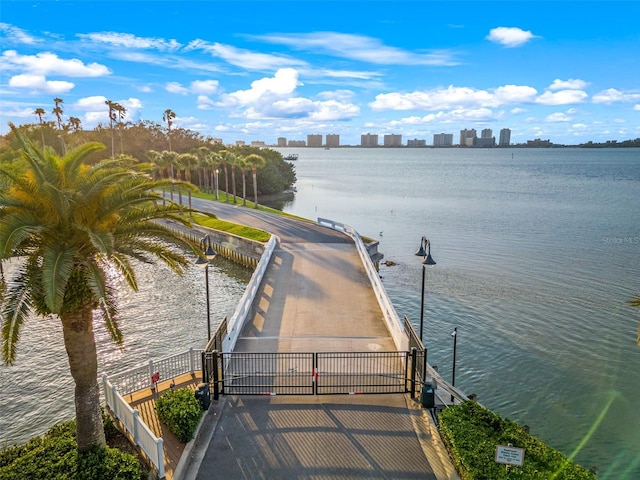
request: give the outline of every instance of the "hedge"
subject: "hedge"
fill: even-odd
[[[186,443],[191,440],[202,415],[202,406],[192,390],[188,388],[165,391],[156,402],[156,410],[159,420],[167,425],[170,430],[178,437],[179,441]]]
[[[483,479],[500,480],[504,479],[549,480],[593,480],[597,478],[592,472],[570,460],[560,452],[550,447],[529,433],[517,423],[504,418],[473,401],[467,401],[461,404],[449,407],[440,413],[439,418],[441,435],[451,454],[455,465],[462,480],[479,480]],[[498,445],[509,446],[525,449],[523,466],[509,466],[495,461],[496,449]]]

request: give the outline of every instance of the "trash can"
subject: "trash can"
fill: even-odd
[[[424,408],[435,408],[435,390],[432,384],[428,382],[424,382],[422,388],[420,398],[421,406]]]
[[[198,385],[198,386],[195,392],[195,396],[199,401],[203,410],[208,410],[211,402],[210,398],[210,394],[209,385],[206,383],[202,383]]]

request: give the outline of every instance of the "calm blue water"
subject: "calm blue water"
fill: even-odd
[[[287,149],[301,156],[296,163],[298,194],[285,210],[308,218],[325,217],[352,225],[362,234],[378,239],[386,259],[398,265],[380,268],[384,283],[400,315],[407,314],[417,327],[420,314],[421,265],[414,253],[423,234],[430,239],[436,266],[427,271],[424,333],[430,361],[450,380],[452,364],[452,329],[458,327],[456,385],[468,393],[476,393],[483,404],[529,427],[532,433],[587,466],[598,466],[600,479],[640,479],[640,348],[635,345],[639,312],[625,303],[640,292],[640,151],[625,149],[599,150],[562,150],[356,149]],[[180,279],[162,267],[141,266],[140,293],[121,292],[125,346],[120,351],[98,330],[100,371],[114,372],[189,348],[201,347],[207,334],[203,271],[195,269]],[[59,326],[55,320],[32,320],[25,327],[15,367],[0,366],[0,443],[19,443],[43,432],[57,420],[73,417],[73,392]],[[233,312],[251,272],[226,264],[210,269],[213,324]]]
[[[124,343],[121,349],[111,341],[103,325],[95,323],[100,373],[115,373],[132,367],[147,364],[150,359],[158,359],[194,348],[203,348],[206,342],[207,330],[205,283],[204,270],[194,266],[180,278],[164,265],[155,266],[144,264],[136,268],[140,291],[133,293],[121,283],[119,294],[121,320],[119,324],[123,333]],[[70,374],[59,320],[53,318],[43,319],[34,318],[28,320],[23,327],[15,366],[8,367],[0,364],[0,445],[22,443],[34,436],[41,435],[54,424],[74,417],[74,386]],[[212,331],[224,316],[231,316],[253,272],[217,256],[209,268]],[[14,265],[4,265],[5,273],[10,273]]]
[[[362,234],[380,240],[380,250],[397,266],[381,266],[382,279],[400,315],[407,314],[417,327],[420,314],[421,265],[414,255],[423,234],[430,239],[436,267],[427,270],[424,334],[430,361],[450,381],[452,365],[452,329],[458,327],[456,384],[468,393],[476,393],[483,404],[514,420],[530,426],[531,432],[566,454],[577,452],[576,460],[586,466],[597,466],[601,479],[640,479],[640,347],[635,345],[640,312],[625,303],[640,291],[640,151],[636,149],[587,150],[583,149],[340,149],[282,149],[300,154],[296,165],[298,193],[285,210],[308,218],[325,217],[349,224]]]

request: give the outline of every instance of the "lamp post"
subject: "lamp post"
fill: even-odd
[[[423,257],[422,266],[422,279],[421,302],[420,329],[420,341],[423,342],[424,305],[425,281],[425,271],[427,266],[431,267],[437,264],[436,263],[431,256],[430,251],[430,242],[424,235],[421,240],[420,247],[415,253],[416,257],[417,256]]]
[[[455,387],[455,379],[456,361],[456,357],[457,335],[457,328],[456,326],[451,334],[453,338],[453,357],[452,378],[452,387]],[[451,398],[452,403],[454,399],[453,394]]]
[[[210,339],[211,335],[210,312],[209,278],[208,269],[210,261],[214,259],[217,253],[212,247],[211,241],[209,235],[207,235],[200,240],[200,248],[204,254],[204,259],[199,256],[195,263],[198,267],[204,268],[205,272],[206,306],[207,304],[207,343]]]
[[[218,184],[218,179],[219,169],[215,169],[214,174],[215,192],[215,199],[218,200],[219,200]]]

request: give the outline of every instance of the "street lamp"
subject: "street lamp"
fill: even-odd
[[[215,199],[218,200],[219,200],[218,184],[218,181],[219,169],[215,169],[214,174],[215,193]]]
[[[430,242],[424,235],[421,240],[420,247],[415,253],[416,257],[417,256],[423,257],[422,266],[422,280],[421,303],[420,328],[420,341],[423,342],[424,305],[425,281],[425,271],[427,266],[431,267],[437,264],[436,263],[431,256],[430,251]]]
[[[209,278],[208,269],[210,261],[214,259],[217,253],[212,247],[211,241],[209,235],[207,235],[200,240],[200,249],[203,251],[205,258],[199,256],[195,263],[198,267],[204,268],[205,272],[206,301],[207,309],[207,343],[210,339],[211,335],[210,312]]]
[[[456,361],[456,357],[457,335],[457,328],[456,326],[451,334],[453,338],[453,358],[452,379],[452,387],[455,387],[455,379]],[[453,395],[452,396],[451,400],[453,401],[454,400]]]

